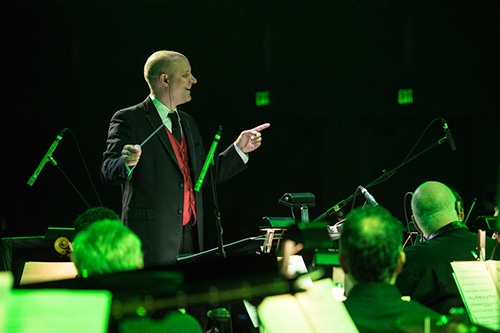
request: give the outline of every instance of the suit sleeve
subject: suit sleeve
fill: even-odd
[[[131,120],[127,117],[125,112],[119,111],[111,119],[108,133],[107,144],[107,148],[103,155],[103,160],[101,166],[101,179],[104,184],[116,186],[126,182],[128,173],[128,169],[121,156],[121,152],[125,144],[135,144],[136,140]]]
[[[232,143],[226,150],[219,154],[216,162],[217,168],[217,182],[219,183],[225,181],[246,169],[247,169],[247,165],[245,164],[236,150]]]

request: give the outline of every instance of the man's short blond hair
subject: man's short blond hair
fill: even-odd
[[[163,72],[171,76],[172,63],[177,60],[181,58],[186,58],[183,54],[173,51],[162,50],[154,53],[148,58],[144,66],[144,78],[151,89],[153,84]]]
[[[119,221],[106,219],[91,223],[85,230],[79,232],[73,243],[73,252],[71,258],[82,277],[137,269],[143,267],[142,246],[141,241],[137,235]]]

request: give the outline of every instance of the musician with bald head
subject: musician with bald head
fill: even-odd
[[[441,182],[431,181],[424,183],[417,188],[413,195],[411,203],[412,211],[412,218],[418,231],[422,233],[425,241],[416,244],[405,248],[405,252],[407,261],[397,279],[396,284],[403,295],[408,296],[442,314],[447,314],[451,308],[464,307],[453,277],[450,262],[475,260],[474,254],[479,254],[478,245],[478,235],[470,231],[462,221],[461,214],[461,204],[450,188]],[[490,259],[497,242],[490,238],[486,238],[486,259]],[[496,251],[493,259],[500,260],[500,251]]]
[[[179,106],[192,100],[193,88],[198,82],[193,74],[190,62],[185,55],[178,52],[164,50],[153,53],[144,64],[144,74],[150,93],[142,103],[120,110],[113,115],[108,131],[107,148],[103,155],[101,170],[101,178],[105,184],[121,186],[122,194],[122,206],[121,219],[142,241],[145,265],[149,266],[175,263],[179,256],[198,252],[204,249],[202,194],[194,189],[204,164],[206,156],[204,145],[197,124],[191,116],[179,110]],[[262,142],[261,131],[271,125],[264,124],[242,132],[235,142],[215,158],[215,178],[217,182],[227,180],[245,169],[249,153],[259,148]]]

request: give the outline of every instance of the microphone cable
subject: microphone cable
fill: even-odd
[[[430,122],[424,130],[411,150],[405,158],[401,163],[402,164],[404,164],[409,158],[421,141],[425,134],[429,129],[432,124],[437,121],[445,122],[446,121],[442,118],[436,118]]]
[[[412,233],[410,227],[410,222],[408,217],[407,206],[407,198],[410,194],[412,197],[413,193],[414,192],[409,192],[405,193],[403,200],[404,211],[406,226],[409,234],[407,239],[403,245],[403,249],[408,241],[408,239],[411,243],[411,245],[414,245],[414,242],[412,238]]]
[[[377,185],[385,181],[391,177],[402,167],[410,160],[410,156],[412,155],[422,139],[431,126],[433,124],[438,121],[446,121],[442,118],[435,118],[428,124],[414,145],[410,151],[400,164],[395,168],[392,170],[388,172],[385,170],[383,170],[383,174],[365,187],[368,188],[372,186]],[[426,151],[425,149],[424,151],[414,156],[415,157],[416,157],[420,154]]]
[[[377,178],[369,184],[365,186],[366,189],[379,184],[387,180],[393,176],[399,169],[414,159],[426,152],[437,144],[441,144],[443,138],[433,145],[425,149],[419,153],[413,156],[412,155],[422,139],[431,126],[433,124],[437,121],[445,122],[444,118],[435,118],[428,124],[414,145],[410,151],[399,165],[390,171],[384,170],[382,171],[382,175]],[[349,200],[352,200],[351,210],[354,209],[355,201],[358,192],[361,188],[357,187],[354,193],[350,195],[347,199],[342,200],[340,203],[333,207],[332,207],[313,221],[314,222],[332,214],[332,210],[335,208],[340,208],[346,205]]]
[[[84,158],[79,146],[77,139],[72,130],[68,128],[65,128],[64,131],[68,131],[71,135],[75,143],[76,148],[81,160],[88,178],[91,184],[93,190],[97,198],[100,205],[100,206],[104,206],[99,195],[97,191],[94,183],[91,176]],[[68,181],[69,181],[68,177],[63,173],[63,174]],[[90,209],[90,206],[87,202],[87,204]],[[83,199],[82,195],[80,193],[80,195]],[[61,172],[63,171],[59,168]],[[75,190],[77,189],[73,186]],[[86,202],[85,198],[84,201]]]

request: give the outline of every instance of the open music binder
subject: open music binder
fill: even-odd
[[[489,260],[487,261],[469,261],[451,262],[454,278],[472,323],[486,327],[495,331],[500,331],[500,261]]]
[[[104,333],[108,331],[108,325],[112,294],[106,290],[75,290],[57,289],[31,290],[13,289],[13,278],[11,272],[0,272],[0,333],[9,332],[27,333],[31,332],[48,333],[59,331],[82,332],[80,333],[95,332]]]
[[[266,297],[258,307],[258,312],[263,330],[270,333],[279,332],[334,332],[357,333],[358,331],[347,310],[342,302],[336,300],[332,292],[333,284],[332,280],[327,278],[314,282],[312,286],[303,292]]]

